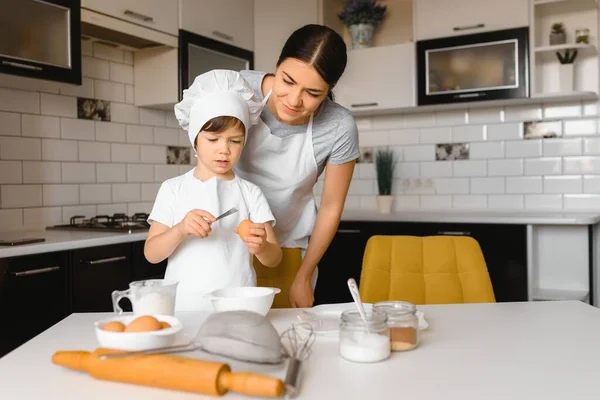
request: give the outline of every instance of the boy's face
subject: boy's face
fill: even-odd
[[[218,133],[214,132],[201,131],[197,137],[196,144],[196,148],[198,160],[198,165],[207,179],[213,176],[217,176],[223,178],[233,178],[232,168],[236,164],[240,157],[243,146],[245,133],[244,128],[238,125],[233,127],[228,128]]]

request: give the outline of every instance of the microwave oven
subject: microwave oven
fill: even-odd
[[[520,98],[529,97],[529,27],[517,28],[419,41],[416,44],[417,72],[417,101],[419,106],[453,103]]]

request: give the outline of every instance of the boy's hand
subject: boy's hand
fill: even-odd
[[[249,250],[250,253],[254,255],[260,253],[263,249],[266,243],[266,230],[263,223],[252,223],[249,227],[248,231],[249,235],[245,239],[244,241]]]
[[[185,237],[192,235],[201,238],[207,237],[211,231],[211,223],[215,221],[215,217],[206,211],[195,209],[188,212],[182,221],[176,225],[180,232]]]

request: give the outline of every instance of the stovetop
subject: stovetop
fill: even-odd
[[[132,217],[122,213],[118,213],[111,216],[105,215],[98,215],[89,219],[79,215],[71,217],[69,224],[49,226],[45,229],[50,230],[77,230],[88,231],[111,232],[119,232],[130,233],[138,231],[147,231],[150,226],[147,221],[149,214],[145,213],[135,213]]]

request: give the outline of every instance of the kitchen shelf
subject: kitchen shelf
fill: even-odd
[[[563,50],[576,49],[595,49],[594,45],[578,43],[570,43],[572,44],[566,43],[568,44],[555,45],[536,47],[535,50],[536,53],[545,52],[554,52]]]
[[[587,302],[589,294],[588,290],[574,290],[552,289],[546,289],[538,288],[533,290],[533,301],[547,301],[570,300],[575,300]]]

